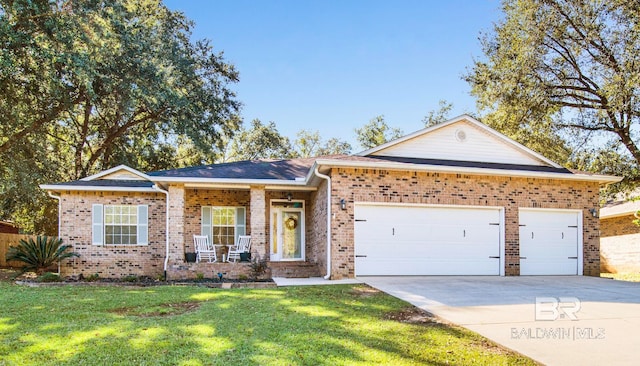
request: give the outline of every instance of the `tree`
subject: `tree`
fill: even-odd
[[[62,0],[52,1],[0,0],[0,97],[0,137],[1,181],[23,182],[30,179],[36,181],[27,186],[12,184],[1,188],[0,217],[28,221],[19,212],[36,212],[51,201],[37,188],[37,183],[77,179],[124,162],[135,168],[163,169],[177,166],[175,140],[185,139],[198,156],[216,156],[222,147],[223,136],[231,136],[240,124],[237,115],[240,105],[229,86],[239,79],[233,66],[225,62],[221,53],[214,53],[210,41],[190,41],[192,23],[182,13],[169,11],[159,0]],[[33,223],[20,223],[25,227],[32,226],[34,231],[44,232]]]
[[[350,144],[336,138],[332,138],[325,142],[320,136],[318,131],[311,131],[303,129],[297,133],[297,137],[294,143],[294,153],[296,156],[305,158],[325,155],[348,154],[350,153],[352,148]]]
[[[401,137],[403,133],[401,129],[389,127],[385,120],[383,114],[372,119],[361,128],[355,130],[358,141],[364,149],[369,149],[383,144],[387,142]]]
[[[449,114],[453,108],[453,104],[445,100],[441,100],[438,102],[439,108],[437,111],[435,110],[430,111],[423,119],[422,121],[426,127],[430,127],[437,124],[441,123],[445,121],[449,118]]]
[[[495,26],[493,33],[484,36],[481,41],[487,59],[476,61],[466,80],[472,84],[472,94],[477,96],[480,110],[488,110],[500,117],[514,115],[508,122],[511,130],[535,134],[549,140],[561,129],[598,132],[606,140],[606,136],[612,136],[618,144],[622,144],[633,159],[634,165],[640,162],[637,136],[633,133],[640,120],[640,74],[637,69],[640,64],[640,7],[636,1],[526,0],[503,0],[505,18]]]
[[[228,151],[222,159],[223,162],[229,162],[245,160],[268,159],[280,159],[289,158],[293,156],[290,140],[286,137],[280,134],[274,122],[264,124],[258,119],[254,119],[249,129],[242,129],[235,135],[228,145]]]

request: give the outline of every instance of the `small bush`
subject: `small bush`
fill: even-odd
[[[247,281],[249,279],[248,276],[244,274],[240,274],[238,277],[239,280],[242,281]]]
[[[250,264],[250,277],[255,280],[263,276],[267,272],[268,268],[268,264],[266,258],[262,258],[257,254],[252,260]]]
[[[98,273],[94,273],[85,278],[86,281],[90,282],[94,282],[99,280],[99,275]]]
[[[55,237],[37,236],[36,240],[30,238],[27,240],[21,240],[17,246],[11,246],[7,252],[6,257],[6,261],[18,261],[27,265],[22,268],[22,272],[30,271],[34,271],[39,274],[49,267],[64,259],[79,256],[74,252],[66,252],[72,247],[68,245],[62,245],[62,239]]]
[[[138,276],[134,275],[128,275],[122,278],[123,283],[124,282],[138,282],[139,279]]]
[[[63,280],[62,279],[58,274],[49,272],[46,272],[38,277],[37,277],[36,281],[39,282],[60,282]]]
[[[199,280],[203,280],[204,278],[204,273],[202,273],[198,272],[197,274],[196,272],[196,279]]]

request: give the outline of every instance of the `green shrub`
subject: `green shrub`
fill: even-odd
[[[39,282],[60,282],[63,280],[62,279],[58,274],[49,272],[46,272],[38,277],[37,277],[36,281]]]
[[[138,276],[134,275],[128,275],[122,278],[123,283],[124,282],[137,282],[139,280]]]
[[[23,272],[32,270],[39,274],[49,267],[63,259],[79,256],[76,252],[67,252],[71,247],[68,245],[62,245],[62,239],[56,237],[38,236],[35,241],[31,237],[27,240],[21,240],[17,246],[11,246],[7,252],[6,257],[6,261],[18,261],[24,263]]]
[[[94,273],[85,278],[86,281],[89,282],[94,282],[99,280],[99,275],[98,273]]]
[[[250,269],[250,275],[253,280],[257,279],[263,276],[267,272],[268,268],[268,263],[266,257],[264,259],[257,255],[252,259],[250,265],[249,263]]]
[[[204,273],[202,273],[198,272],[197,274],[196,272],[196,279],[199,280],[203,280],[204,278]]]

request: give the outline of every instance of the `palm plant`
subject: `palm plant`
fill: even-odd
[[[79,256],[76,252],[66,252],[72,247],[69,245],[62,245],[62,239],[57,237],[37,236],[36,240],[30,238],[27,240],[22,239],[17,246],[11,246],[7,252],[6,261],[18,261],[27,265],[22,268],[23,272],[32,270],[40,273],[45,269],[51,266],[55,263],[67,258]]]

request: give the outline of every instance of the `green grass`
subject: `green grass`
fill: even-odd
[[[0,282],[0,365],[280,365],[361,365],[382,364],[401,365],[434,364],[482,365],[535,364],[531,360],[503,349],[475,334],[458,327],[422,320],[410,322],[398,320],[417,315],[415,309],[406,303],[361,285],[298,287],[259,290],[245,289],[222,290],[193,287],[162,286],[141,288],[81,286],[46,287],[34,288],[13,285]]]
[[[611,278],[617,280],[633,282],[640,282],[640,273],[636,272],[637,273],[614,273],[616,274],[608,273],[601,273],[601,277]]]

